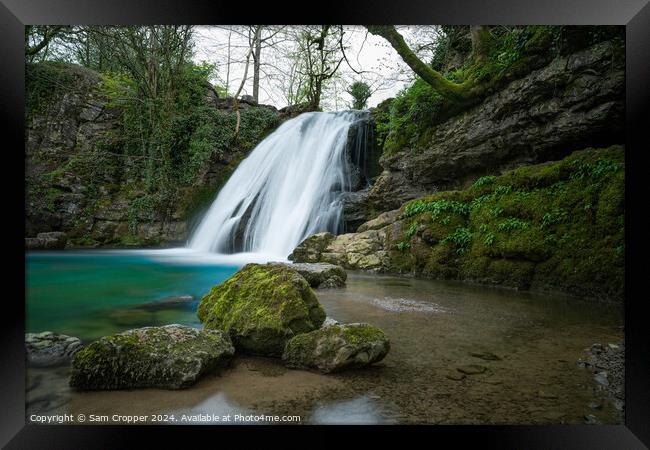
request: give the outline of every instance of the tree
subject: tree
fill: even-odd
[[[325,83],[333,78],[344,59],[340,51],[340,40],[343,32],[342,27],[333,27],[329,25],[322,25],[318,27],[304,27],[297,36],[300,55],[304,58],[305,63],[300,73],[305,74],[307,81],[307,99],[311,109],[320,109],[321,96]]]
[[[50,45],[60,36],[71,31],[72,27],[68,26],[63,26],[57,25],[53,26],[47,25],[25,25],[25,56],[28,61],[33,63],[39,54],[46,53]]]
[[[235,94],[233,102],[233,109],[235,110],[236,114],[235,138],[238,138],[241,120],[239,108],[239,97],[247,80],[250,63],[250,60],[256,46],[256,43],[260,41],[262,26],[259,25],[249,28],[249,49],[247,53],[243,76],[239,87]]]
[[[165,186],[165,179],[169,176],[172,160],[172,147],[170,131],[173,122],[178,93],[183,87],[185,70],[190,61],[192,48],[192,26],[167,25],[155,26],[101,27],[92,27],[92,33],[103,38],[110,47],[110,64],[118,73],[126,75],[130,81],[130,88],[122,91],[115,100],[127,109],[124,120],[128,125],[127,133],[135,137],[128,142],[145,162],[144,175],[149,187]]]
[[[365,109],[367,105],[367,101],[372,94],[370,86],[366,83],[362,81],[354,81],[347,91],[353,98],[352,108],[360,110]]]
[[[371,34],[380,36],[387,40],[410,68],[434,89],[443,96],[457,102],[471,102],[483,94],[483,86],[475,84],[472,80],[467,80],[462,83],[453,83],[420,59],[407,44],[401,34],[392,26],[368,26],[367,28]],[[472,26],[471,30],[472,42],[472,54],[475,59],[480,60],[486,56],[491,36],[489,30],[483,26]]]

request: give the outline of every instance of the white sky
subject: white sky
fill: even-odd
[[[382,101],[395,95],[413,80],[413,75],[394,50],[383,38],[369,34],[365,28],[360,26],[345,26],[344,40],[347,46],[346,55],[353,68],[364,73],[358,75],[343,61],[339,69],[337,78],[323,94],[321,107],[326,110],[348,109],[351,98],[345,91],[353,81],[364,80],[375,90],[368,102],[369,107],[375,106]],[[198,26],[195,32],[196,45],[194,59],[197,62],[205,61],[216,65],[215,84],[225,85],[228,35],[228,30],[219,26]],[[232,63],[229,86],[229,94],[236,92],[243,75],[248,42],[246,37],[233,33],[231,37],[232,59],[237,61]],[[278,108],[288,106],[277,83],[263,75],[260,84],[260,103],[273,105]],[[282,66],[284,59],[274,48],[263,48],[261,58],[263,69],[267,73],[273,73],[275,66]],[[408,41],[424,30],[422,27],[400,27]],[[252,94],[252,63],[241,95]],[[423,31],[431,30],[430,26]]]

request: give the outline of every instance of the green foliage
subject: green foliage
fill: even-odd
[[[70,91],[74,85],[76,75],[74,67],[67,64],[50,61],[36,64],[28,64],[25,66],[26,88],[26,111],[28,119],[35,111],[42,111],[46,108],[50,107],[53,99],[59,98],[62,94]]]
[[[511,218],[506,219],[505,221],[501,222],[497,225],[497,231],[504,232],[508,232],[514,230],[519,230],[528,228],[531,225],[527,222],[516,218]]]
[[[587,162],[583,163],[579,161],[574,161],[573,164],[575,167],[574,171],[571,176],[571,179],[581,179],[588,177],[595,179],[601,178],[608,173],[613,173],[623,171],[623,164],[620,162],[614,161],[607,159],[599,159],[593,162]]]
[[[496,178],[496,176],[491,175],[489,176],[483,176],[476,180],[472,187],[477,188],[485,186],[491,184],[493,184]]]
[[[432,218],[436,218],[440,213],[447,212],[462,215],[464,216],[469,214],[470,209],[468,205],[461,202],[445,199],[433,201],[427,201],[420,199],[407,203],[400,217],[403,218],[408,218],[426,212],[431,212]]]
[[[453,233],[444,238],[441,242],[444,243],[449,243],[453,244],[456,249],[457,253],[462,255],[466,252],[472,241],[472,234],[469,229],[460,226],[455,229]]]
[[[519,168],[496,177],[488,184],[459,191],[441,192],[409,202],[402,207],[400,219],[404,221],[404,231],[389,238],[393,243],[404,242],[411,223],[419,223],[422,238],[400,246],[390,256],[389,269],[434,277],[468,279],[526,289],[557,290],[579,295],[621,300],[624,287],[624,194],[625,184],[624,151],[620,145],[608,148],[579,151],[558,162]],[[434,210],[449,210],[436,220],[431,216]]]
[[[407,242],[399,242],[396,244],[396,248],[400,251],[404,251],[410,249],[410,244]]]
[[[248,108],[240,111],[240,132],[235,143],[233,134],[236,124],[236,117],[234,113],[221,112],[206,106],[201,106],[186,117],[177,119],[176,132],[176,142],[181,143],[188,149],[177,155],[179,179],[182,183],[190,185],[211,157],[221,158],[235,147],[245,151],[252,149],[267,132],[278,124],[278,117],[272,110],[265,108]]]
[[[416,220],[416,222],[412,223],[405,233],[405,237],[408,239],[412,238],[416,233],[419,226],[419,224]]]
[[[137,198],[132,201],[129,208],[129,224],[130,230],[133,234],[137,233],[137,226],[139,222],[151,221],[154,217],[156,205],[155,199],[150,195],[146,195]]]
[[[228,152],[251,150],[271,128],[277,125],[278,117],[268,108],[249,108],[242,110],[239,137],[235,138],[236,117],[234,113],[220,111],[205,104],[205,95],[214,67],[205,63],[198,65],[189,63],[182,66],[177,86],[169,95],[154,99],[141,97],[139,83],[123,73],[115,74],[110,73],[102,74],[100,93],[110,100],[110,105],[121,109],[122,127],[119,144],[123,152],[133,158],[132,163],[128,168],[130,178],[140,179],[154,202],[153,209],[164,209],[177,197],[174,188],[193,185],[212,157],[223,158]],[[135,227],[143,215],[132,213],[130,217],[131,228]]]
[[[476,197],[471,201],[470,205],[470,209],[477,209],[481,208],[485,204],[492,201],[497,200],[505,195],[509,194],[512,190],[512,186],[508,185],[499,185],[490,193],[486,194]],[[498,207],[494,209],[493,208],[492,212],[495,217],[501,214],[503,210],[499,210]]]
[[[387,127],[388,133],[384,145],[384,150],[389,153],[408,146],[415,147],[421,139],[425,138],[424,131],[428,129],[427,124],[435,122],[438,115],[442,111],[443,97],[423,80],[418,78],[413,85],[400,91],[390,106],[390,114]]]
[[[550,212],[545,213],[542,217],[540,227],[547,228],[553,225],[564,221],[568,218],[568,214],[566,210],[562,208],[555,208]],[[591,204],[585,205],[585,209],[591,209]]]
[[[372,93],[370,86],[366,83],[362,81],[355,81],[351,85],[347,91],[347,93],[353,97],[352,109],[360,110],[365,109],[367,105],[367,100],[371,97]]]
[[[373,118],[375,122],[375,140],[378,147],[379,148],[383,149],[386,138],[388,136],[390,129],[390,120],[391,116],[390,111],[390,106],[394,99],[387,99],[381,103],[375,108],[371,109]]]

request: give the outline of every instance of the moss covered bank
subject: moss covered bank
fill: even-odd
[[[322,250],[322,239],[317,239],[317,259],[355,269],[366,269],[443,279],[455,279],[541,291],[558,291],[580,296],[607,300],[622,301],[624,289],[624,183],[625,179],[624,148],[619,145],[606,148],[578,151],[559,161],[523,167],[500,175],[481,177],[466,190],[438,192],[406,203],[386,221],[376,219],[361,227],[362,232],[337,236]],[[311,242],[309,237],[293,255],[309,253]]]

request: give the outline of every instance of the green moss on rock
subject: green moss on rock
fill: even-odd
[[[582,296],[622,300],[624,285],[624,149],[620,145],[607,148],[578,151],[560,161],[519,168],[497,177],[481,178],[467,190],[442,192],[408,202],[401,209],[401,232],[391,236],[389,271],[404,272],[439,278],[457,278],[521,288],[565,292]],[[397,249],[398,244],[410,248],[406,253]]]
[[[102,338],[77,352],[73,358],[70,386],[83,390],[110,390],[153,387],[169,389],[177,389],[189,387],[202,375],[228,364],[235,352],[228,335],[218,330],[202,330],[180,325],[168,325],[161,327],[145,327]]]
[[[300,369],[314,368],[326,373],[341,371],[347,369],[364,367],[381,360],[386,356],[390,348],[389,340],[382,330],[368,324],[355,323],[357,324],[331,325],[309,333],[299,335],[291,339],[287,344],[283,354],[283,360],[288,367]]]
[[[325,314],[309,284],[301,275],[286,266],[272,265],[248,264],[223,283],[212,288],[209,293],[202,298],[198,310],[198,317],[207,329],[220,329],[229,333],[236,348],[241,351],[249,353],[276,356],[281,355],[287,340],[298,334],[310,332],[320,327],[325,318]]]

